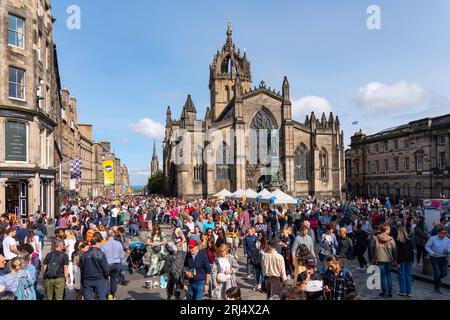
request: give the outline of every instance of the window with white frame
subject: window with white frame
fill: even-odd
[[[47,113],[50,113],[51,107],[50,90],[50,89],[47,85],[46,89],[45,102],[45,108]]]
[[[400,158],[396,157],[394,159],[394,171],[397,172],[399,171],[399,159]]]
[[[51,143],[50,134],[51,133],[47,132],[47,136],[46,145],[47,148],[46,152],[47,150],[46,157],[46,166],[50,166],[50,159],[51,147]]]
[[[18,47],[24,49],[25,47],[25,20],[19,17],[10,14],[8,17],[8,44],[12,46]]]
[[[44,129],[40,129],[40,161],[41,165],[44,165],[45,163],[45,153],[46,149],[45,144],[46,142],[45,131]]]
[[[42,33],[40,32],[38,32],[37,44],[37,48],[38,60],[41,61],[42,47]]]
[[[420,138],[416,138],[416,147],[421,147],[422,145],[422,140]]]
[[[25,100],[25,72],[24,70],[13,67],[9,67],[9,97],[14,99]]]
[[[416,171],[420,172],[421,171],[423,170],[423,155],[420,151],[419,153],[416,153],[415,158]]]
[[[37,91],[38,105],[40,110],[43,110],[44,106],[45,98],[45,92],[43,89],[43,81],[40,77],[39,79]]]
[[[404,159],[404,169],[406,172],[410,170],[409,167],[409,159],[408,157]]]

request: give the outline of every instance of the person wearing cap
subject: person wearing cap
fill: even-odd
[[[430,260],[433,268],[434,274],[434,279],[435,293],[442,294],[440,289],[441,285],[441,280],[447,276],[449,259],[450,259],[450,239],[447,237],[448,233],[448,229],[444,227],[437,228],[437,234],[429,239],[425,247],[426,250],[430,256]]]
[[[189,281],[188,294],[188,300],[197,300],[195,301],[203,300],[204,294],[209,291],[209,285],[211,274],[211,266],[209,262],[208,257],[205,250],[200,251],[197,243],[194,239],[189,242],[189,251],[186,256],[184,263],[185,275]]]
[[[310,255],[305,258],[303,265],[306,267],[306,270],[298,275],[297,280],[297,287],[299,291],[306,293],[307,300],[323,300],[323,282],[322,278],[320,274],[316,269],[317,265],[316,258]]]

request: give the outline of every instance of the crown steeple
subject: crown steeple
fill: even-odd
[[[228,22],[227,35],[227,40],[226,45],[227,47],[231,47],[233,46],[232,33],[233,35],[231,24],[231,22]]]
[[[227,37],[226,42],[223,46],[221,51],[217,51],[210,66],[210,77],[209,86],[211,93],[211,109],[213,121],[219,117],[228,105],[235,97],[236,80],[242,82],[239,89],[242,93],[250,91],[252,78],[251,69],[251,65],[245,52],[243,53],[237,48],[233,41],[233,29],[229,21],[226,34]]]

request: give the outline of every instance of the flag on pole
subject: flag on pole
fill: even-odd
[[[355,121],[351,124],[355,126],[359,125],[359,121]]]
[[[73,179],[81,180],[82,174],[82,160],[80,159],[76,159],[70,162],[70,178]]]

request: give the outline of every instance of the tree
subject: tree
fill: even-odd
[[[163,192],[163,176],[162,172],[158,172],[151,177],[149,178],[147,186],[147,190],[146,190],[148,194],[162,194]]]

